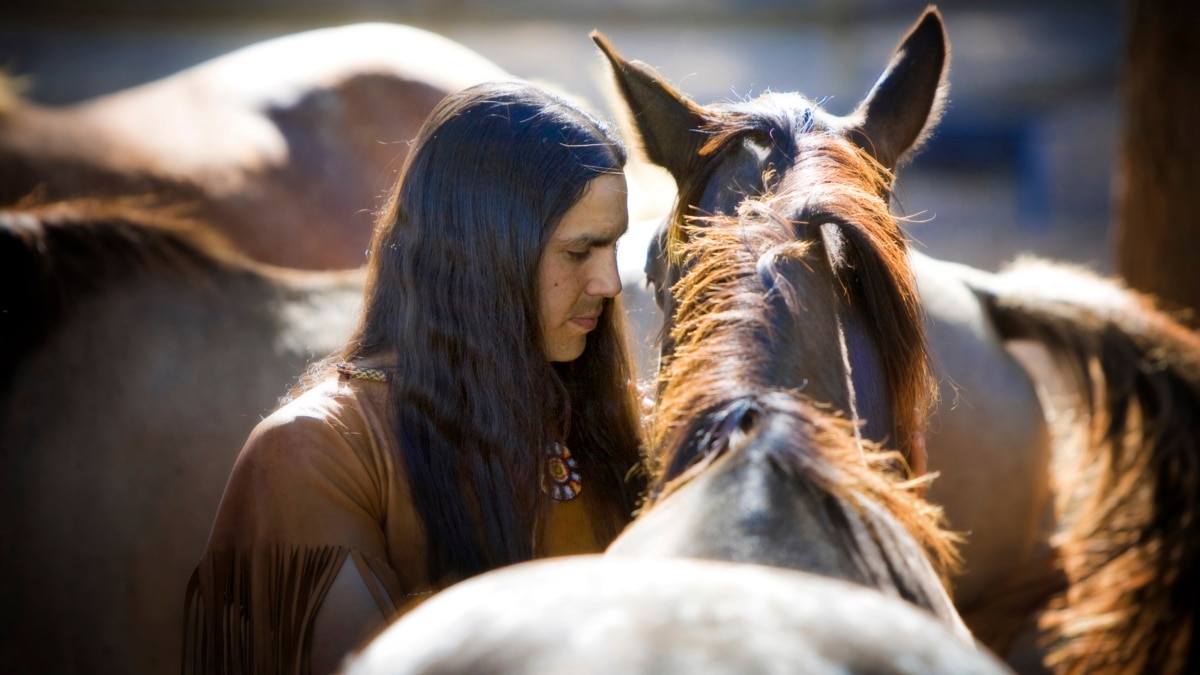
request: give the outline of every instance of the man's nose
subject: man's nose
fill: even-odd
[[[615,247],[612,252],[599,257],[596,268],[586,290],[590,295],[609,298],[615,297],[621,293],[622,285],[617,264]]]

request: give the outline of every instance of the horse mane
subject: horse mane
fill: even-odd
[[[1059,535],[1062,566],[1071,590],[1059,597],[1040,625],[1054,641],[1050,661],[1067,665],[1064,672],[1083,672],[1109,667],[1128,673],[1177,664],[1180,672],[1194,672],[1200,664],[1200,583],[1194,574],[1200,565],[1200,447],[1194,430],[1200,417],[1200,335],[1158,308],[1154,299],[1078,267],[1025,258],[1000,273],[986,288],[977,289],[1004,339],[1030,339],[1044,345],[1079,387],[1084,424],[1081,446],[1093,450],[1070,453],[1076,463],[1061,470],[1060,520],[1066,525]]]
[[[793,226],[773,208],[787,193],[745,202],[737,217],[717,216],[694,222],[682,252],[689,271],[673,288],[677,303],[672,336],[676,348],[660,369],[657,403],[650,426],[651,447],[658,451],[649,461],[656,480],[648,507],[679,485],[678,479],[692,475],[691,467],[726,444],[743,419],[728,413],[731,402],[753,400],[767,392],[780,391],[774,383],[776,363],[763,355],[779,354],[797,316],[779,267],[783,259],[800,263],[811,244],[795,239]],[[848,423],[805,404],[796,414],[807,416],[807,424],[818,431],[804,446],[781,457],[780,464],[795,467],[797,474],[862,515],[866,504],[877,504],[906,529],[925,551],[944,581],[958,563],[956,537],[942,528],[940,509],[925,502],[917,493],[924,480],[906,481],[906,471],[893,471],[904,463],[900,453],[879,451],[873,446],[864,461]],[[926,369],[915,368],[910,372],[913,390],[925,387]],[[896,324],[919,327],[919,317],[913,308],[910,323]],[[861,256],[860,267],[871,258]],[[923,347],[915,353],[925,359]],[[922,332],[916,343],[923,346]]]
[[[24,203],[0,209],[0,269],[4,270],[5,282],[0,290],[0,305],[5,311],[0,321],[0,349],[5,365],[0,368],[0,392],[23,355],[47,337],[74,305],[109,288],[123,280],[148,273],[195,283],[219,269],[248,271],[254,266],[217,232],[188,217],[180,206],[158,206],[144,198],[130,198],[84,199],[47,203]]]
[[[761,134],[788,145],[782,150],[800,158],[778,192],[742,201],[738,216],[684,215],[684,204],[697,198],[707,177],[693,185],[681,185],[676,214],[669,227],[666,250],[671,252],[675,263],[694,267],[673,289],[679,305],[675,318],[675,344],[692,343],[692,347],[724,351],[701,359],[741,370],[756,368],[737,354],[781,353],[776,338],[765,334],[772,303],[764,301],[771,288],[787,288],[786,280],[770,259],[801,259],[805,252],[795,241],[793,226],[778,214],[782,205],[805,203],[805,215],[821,217],[836,223],[849,245],[833,266],[842,290],[863,317],[871,340],[881,347],[880,356],[890,398],[896,435],[891,441],[910,463],[927,414],[937,398],[937,386],[930,363],[916,284],[908,260],[907,243],[888,205],[892,172],[854,144],[831,133],[802,134],[798,143],[791,132],[771,133],[771,129],[811,128],[811,113],[797,116],[787,104],[763,108],[762,98],[752,108],[715,111],[707,129],[711,136],[702,153],[711,157],[748,134]],[[717,341],[697,338],[729,320],[749,328]],[[697,371],[673,377],[719,379],[706,364]],[[712,290],[732,286],[738,289],[716,298]],[[760,264],[766,266],[770,279],[758,279]],[[759,350],[747,341],[763,342]],[[764,183],[770,185],[774,177],[764,176]]]

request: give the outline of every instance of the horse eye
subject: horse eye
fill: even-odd
[[[661,258],[652,257],[644,269],[646,284],[660,310],[664,308],[665,297],[664,280],[664,272],[663,268],[664,262]]]
[[[656,305],[660,311],[666,311],[666,291],[658,284],[654,282],[654,291],[653,295]]]
[[[661,272],[658,265],[648,265],[645,271],[646,284],[660,309],[663,307],[663,293]]]

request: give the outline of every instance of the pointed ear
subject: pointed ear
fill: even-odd
[[[609,62],[617,89],[626,106],[647,157],[650,161],[665,168],[676,178],[676,182],[687,173],[690,165],[698,155],[706,139],[703,130],[706,120],[703,108],[689,100],[679,91],[668,84],[649,66],[641,62],[630,62],[618,54],[606,37],[596,30],[589,34]]]
[[[857,121],[851,131],[858,143],[884,165],[894,169],[906,153],[918,146],[937,123],[944,107],[949,46],[941,16],[933,5],[927,8],[895,50],[888,67],[852,116]]]

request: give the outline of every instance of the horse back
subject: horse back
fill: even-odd
[[[288,35],[247,47],[153,82],[58,109],[22,103],[0,118],[0,200],[10,205],[32,193],[48,201],[82,196],[145,195],[190,205],[198,216],[218,224],[252,259],[307,269],[353,268],[362,266],[375,215],[425,117],[445,95],[480,81],[511,78],[501,67],[447,38],[408,26],[388,24],[361,24]]]

